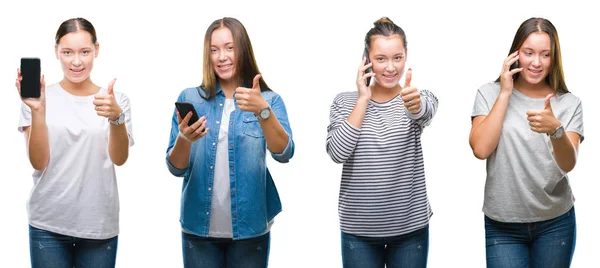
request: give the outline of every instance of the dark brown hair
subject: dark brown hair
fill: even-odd
[[[61,38],[66,35],[73,32],[82,31],[87,31],[91,35],[92,41],[95,45],[97,42],[97,38],[95,29],[93,25],[87,20],[83,18],[73,18],[63,22],[59,27],[56,33],[55,39],[55,43],[58,45]]]
[[[400,36],[402,40],[405,50],[407,47],[407,42],[405,33],[402,28],[395,24],[387,17],[383,17],[374,22],[374,27],[369,30],[365,37],[365,47],[370,50],[371,42],[373,37],[379,35],[385,36],[387,37],[396,34]]]
[[[513,42],[509,51],[509,55],[521,48],[521,47],[530,34],[538,32],[539,33],[545,33],[549,36],[551,44],[550,52],[551,60],[550,71],[545,78],[545,82],[555,91],[560,94],[569,93],[568,89],[566,85],[563,72],[560,45],[558,34],[556,29],[552,23],[548,20],[543,18],[530,18],[522,23],[518,29],[513,40]],[[500,77],[495,81],[500,83]]]
[[[236,62],[233,64],[236,71],[236,76],[242,86],[252,86],[254,77],[260,72],[256,62],[251,43],[245,27],[235,18],[226,17],[214,21],[208,28],[206,32],[204,41],[203,72],[203,81],[201,86],[206,94],[206,99],[211,99],[215,97],[216,93],[217,76],[214,70],[210,55],[212,33],[216,30],[222,27],[228,28],[232,34],[234,42],[234,52],[236,56]],[[262,92],[270,89],[261,75],[259,83]]]

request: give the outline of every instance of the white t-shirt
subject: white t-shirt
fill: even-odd
[[[115,169],[108,152],[108,147],[110,124],[107,118],[97,115],[93,104],[94,96],[75,96],[67,92],[57,83],[46,87],[46,122],[48,129],[50,156],[47,168],[42,171],[34,170],[33,175],[34,183],[27,205],[30,225],[37,228],[69,236],[92,239],[108,239],[119,234],[119,202]],[[123,94],[115,92],[115,98],[125,114],[125,122],[129,138],[129,146],[134,145],[129,99]],[[19,131],[23,132],[25,127],[31,125],[31,109],[22,103]],[[101,88],[99,93],[106,93],[107,89]]]
[[[209,233],[209,237],[229,238],[233,237],[232,229],[231,210],[230,181],[230,173],[228,153],[228,140],[230,115],[235,109],[235,105],[233,99],[226,98],[221,119],[220,125],[215,164],[215,169],[212,195]]]

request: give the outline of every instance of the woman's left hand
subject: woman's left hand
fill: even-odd
[[[545,104],[544,109],[540,110],[527,110],[527,119],[529,123],[531,130],[538,133],[544,133],[549,135],[553,134],[556,129],[561,125],[560,121],[554,116],[550,102],[551,97],[555,94],[549,94],[545,99]]]
[[[235,91],[235,97],[238,108],[243,111],[251,112],[256,115],[264,108],[268,106],[268,103],[264,100],[262,96],[259,82],[260,80],[261,74],[257,74],[253,80],[253,84],[252,88],[238,87]]]
[[[95,94],[95,99],[92,103],[95,105],[95,109],[98,115],[105,117],[111,120],[116,120],[122,112],[121,108],[116,101],[113,89],[116,78],[109,83],[108,89],[106,94],[102,93]]]
[[[412,70],[409,68],[406,74],[405,79],[405,84],[400,93],[402,99],[407,110],[413,114],[417,114],[421,111],[421,106],[420,93],[416,87],[410,85],[412,77]]]

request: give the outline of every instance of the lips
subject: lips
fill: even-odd
[[[233,65],[234,64],[221,64],[217,66],[220,71],[228,71],[232,69]]]
[[[382,78],[385,79],[383,80],[389,82],[393,82],[397,76],[397,74],[391,74],[393,75],[387,74],[382,74]]]
[[[83,73],[85,69],[86,68],[77,69],[73,69],[71,68],[70,70],[73,74],[78,75]]]
[[[542,74],[543,70],[536,70],[528,69],[528,70],[532,75],[533,76],[537,76]]]

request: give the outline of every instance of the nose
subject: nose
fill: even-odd
[[[387,70],[385,71],[388,71],[393,72],[394,70],[394,66],[392,61],[388,61],[388,62],[385,69]]]
[[[222,50],[219,54],[219,58],[218,56],[219,61],[225,61],[227,58],[226,53],[223,51]]]
[[[80,56],[79,55],[75,55],[75,57],[73,59],[73,65],[77,66],[81,64]]]
[[[534,56],[534,58],[532,64],[537,67],[538,66],[542,65],[541,64],[540,56],[538,55]]]

